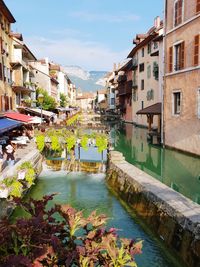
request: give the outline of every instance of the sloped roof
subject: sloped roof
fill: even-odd
[[[154,104],[138,111],[136,114],[139,115],[160,115],[162,112],[162,105],[161,103],[157,103],[155,104]]]

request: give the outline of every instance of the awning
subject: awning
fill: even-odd
[[[25,108],[26,111],[32,113],[36,114],[37,115],[41,116],[41,109],[35,108]],[[43,110],[42,109],[42,113],[43,117],[49,117],[49,118],[55,115],[55,113],[49,111]]]
[[[32,118],[30,122],[32,124],[41,124],[42,122],[41,118],[36,116],[32,117]]]
[[[12,112],[14,113],[5,113],[5,117],[7,117],[7,118],[19,121],[26,123],[30,123],[33,118],[33,117],[26,115],[15,112],[16,113]]]
[[[8,118],[2,118],[4,119],[0,119],[0,134],[4,133],[8,131],[18,127],[22,125],[22,123],[14,120],[6,119]]]
[[[162,105],[161,103],[157,103],[155,104],[140,110],[135,114],[139,115],[161,115],[162,111]]]

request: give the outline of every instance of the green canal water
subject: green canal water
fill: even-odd
[[[174,259],[158,240],[149,232],[133,213],[128,210],[107,187],[105,181],[105,174],[68,173],[65,171],[53,171],[45,168],[39,178],[35,186],[30,191],[29,196],[39,200],[43,195],[50,194],[55,192],[59,193],[52,202],[62,204],[70,203],[71,205],[79,210],[84,210],[86,215],[95,209],[99,213],[105,213],[109,218],[108,227],[114,227],[119,229],[119,235],[122,237],[144,240],[143,254],[137,256],[136,260],[139,267],[182,267],[182,265],[177,264]],[[15,216],[19,215],[16,210]]]
[[[124,124],[120,126],[118,125],[111,127],[111,140],[115,149],[122,152],[128,162],[134,165],[152,176],[173,189],[194,201],[200,204],[200,158],[196,158],[179,152],[168,149],[164,149],[159,146],[150,145],[147,141],[147,130],[145,129],[136,127],[130,124]]]

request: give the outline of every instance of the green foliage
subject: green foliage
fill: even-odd
[[[73,147],[74,147],[76,143],[76,139],[74,135],[72,135],[66,138],[66,146],[68,151],[71,151]]]
[[[51,136],[51,148],[52,150],[57,151],[61,149],[61,147],[58,136]]]
[[[38,150],[41,152],[44,150],[45,144],[45,136],[43,135],[39,135],[37,136],[36,137],[36,142]]]
[[[20,184],[20,182],[16,180],[12,182],[11,186],[10,190],[11,189],[10,193],[8,194],[13,197],[19,197],[19,199],[22,195],[22,190],[23,186],[21,182]]]
[[[107,137],[104,135],[100,135],[96,137],[96,145],[98,148],[98,152],[100,153],[106,149],[107,149],[108,141]]]
[[[35,174],[36,176],[34,169],[32,168],[33,169],[29,169],[26,171],[25,178],[25,179],[27,183],[29,189],[34,183],[35,177]]]
[[[34,168],[33,167],[31,162],[27,161],[24,162],[20,165],[19,170],[30,169]]]
[[[36,99],[39,94],[43,94],[44,98],[44,103],[43,101],[42,108],[45,110],[54,110],[56,108],[57,104],[55,100],[52,96],[48,95],[48,92],[45,90],[41,88],[38,88],[36,91]],[[40,103],[37,103],[37,106],[40,106]]]
[[[88,150],[88,137],[89,136],[85,135],[81,138],[81,146],[82,146],[84,150]]]
[[[76,114],[71,117],[72,118],[67,119],[67,123],[66,121],[67,126],[70,126],[76,123],[79,119],[79,114]]]
[[[65,94],[61,93],[60,94],[60,106],[62,107],[66,107],[66,106],[68,102],[68,98]]]

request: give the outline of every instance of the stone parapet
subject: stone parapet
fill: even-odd
[[[108,183],[117,194],[146,222],[155,233],[159,235],[162,240],[183,260],[188,267],[195,267],[200,266],[200,206],[185,197],[139,169],[125,161],[122,153],[115,151],[110,152],[107,180]]]

